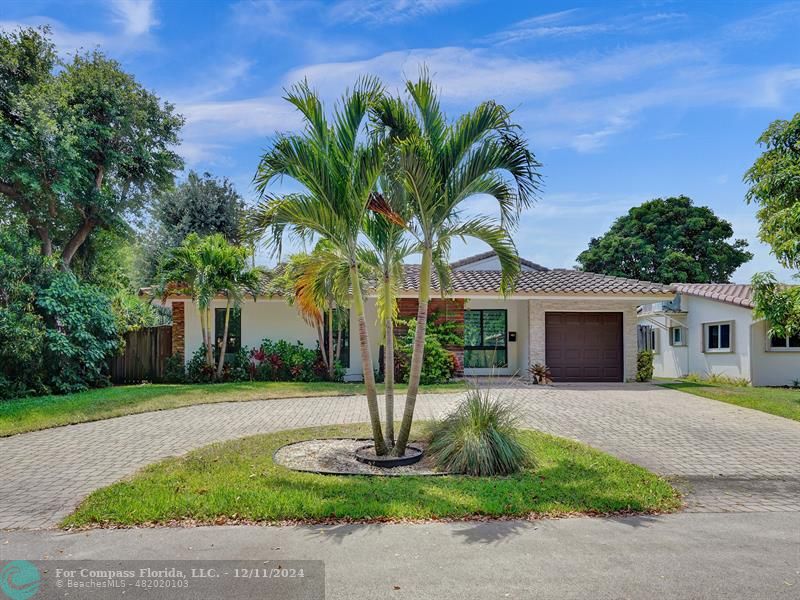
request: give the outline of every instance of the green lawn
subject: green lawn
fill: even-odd
[[[736,405],[757,410],[795,420],[800,422],[800,389],[739,386],[734,386],[701,382],[680,381],[669,383],[659,383],[661,386]]]
[[[514,476],[491,478],[455,476],[403,477],[332,476],[295,472],[273,463],[272,455],[281,445],[300,440],[325,437],[363,437],[369,433],[366,424],[286,431],[215,444],[147,467],[131,478],[92,493],[61,526],[166,524],[184,522],[215,524],[234,522],[276,523],[281,522],[381,521],[492,516],[555,516],[571,514],[651,513],[676,510],[680,505],[679,495],[666,481],[645,470],[578,443],[532,431],[522,431],[521,438],[538,463],[536,468]],[[421,435],[418,425],[413,435]]]
[[[323,382],[315,383],[285,382],[243,382],[241,383],[172,385],[168,384],[150,384],[110,387],[75,394],[36,397],[0,402],[0,437],[64,425],[105,419],[129,414],[168,409],[197,404],[317,396],[343,396],[364,393],[364,384]],[[450,392],[465,389],[465,384],[460,382],[448,384],[421,386],[420,391],[426,393]],[[398,392],[404,393],[407,386],[397,385]]]

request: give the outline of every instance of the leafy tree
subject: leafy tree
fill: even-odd
[[[374,136],[397,144],[401,179],[410,199],[412,217],[407,226],[420,245],[422,256],[418,314],[404,415],[393,453],[402,457],[410,433],[423,363],[432,271],[435,264],[445,267],[452,239],[471,237],[484,241],[496,252],[502,267],[502,292],[511,292],[520,268],[518,255],[510,233],[522,209],[529,206],[537,189],[539,165],[506,108],[491,101],[486,101],[450,124],[441,108],[432,82],[424,69],[418,80],[406,82],[409,105],[397,98],[382,98],[373,111]],[[464,202],[477,194],[485,194],[496,199],[501,213],[500,223],[489,217],[464,218]],[[445,268],[438,270],[439,280],[446,285],[450,275]]]
[[[376,454],[386,454],[387,449],[383,436],[377,401],[377,394],[366,321],[358,256],[359,239],[361,228],[383,161],[383,147],[360,134],[369,110],[382,94],[382,85],[373,78],[362,78],[342,99],[333,112],[333,118],[329,121],[319,96],[304,82],[290,89],[285,98],[302,113],[305,124],[303,133],[295,135],[278,135],[261,160],[255,179],[257,187],[265,199],[256,212],[254,223],[259,230],[271,232],[268,243],[279,252],[285,232],[307,237],[314,235],[326,240],[348,264],[352,296],[351,305],[358,322],[361,357],[370,419]],[[279,196],[268,195],[268,189],[273,180],[281,177],[292,178],[304,188],[301,192]]]
[[[245,223],[247,211],[244,201],[229,180],[216,178],[208,173],[198,174],[191,170],[186,180],[157,197],[150,212],[151,222],[141,239],[141,263],[138,267],[140,281],[144,284],[151,283],[157,271],[160,258],[167,249],[178,246],[188,234],[193,233],[203,236],[219,233],[229,242],[236,245],[248,245],[251,241],[245,238]]]
[[[779,120],[772,122],[757,142],[767,148],[743,177],[750,186],[745,199],[760,206],[756,216],[760,223],[759,239],[770,245],[772,252],[784,267],[800,270],[800,113],[796,113],[791,121]],[[755,314],[770,321],[770,334],[778,336],[791,336],[800,334],[800,287],[780,285],[772,273],[759,273],[753,277]]]
[[[729,242],[734,230],[729,222],[719,218],[707,207],[694,206],[693,201],[685,196],[651,200],[629,210],[628,214],[617,219],[607,233],[590,241],[588,248],[577,257],[580,270],[663,283],[684,282],[696,283],[717,282],[728,282],[733,271],[753,257],[747,250],[747,240],[739,239]]]
[[[97,51],[75,55],[63,65],[58,59],[47,29],[29,29],[0,33],[0,201],[25,218],[32,233],[39,239],[42,255],[59,254],[64,268],[68,268],[78,251],[96,230],[108,228],[140,212],[146,199],[171,186],[174,170],[182,166],[182,161],[172,149],[176,145],[183,118],[173,113],[173,107],[146,90],[116,62]]]

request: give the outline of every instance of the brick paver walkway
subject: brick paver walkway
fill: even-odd
[[[649,385],[629,384],[625,385],[581,385],[550,387],[515,386],[498,391],[520,405],[525,425],[581,441],[674,479],[688,494],[689,511],[745,511],[800,510],[800,423],[723,403]],[[331,397],[210,404],[130,416],[12,436],[0,440],[0,529],[51,527],[72,510],[89,492],[119,479],[154,461],[214,442],[265,432],[323,424],[361,422],[368,418],[363,397]],[[421,396],[416,413],[421,420],[440,414],[460,399],[460,393]]]

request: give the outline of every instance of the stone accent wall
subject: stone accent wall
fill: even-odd
[[[621,312],[623,316],[623,358],[624,380],[629,381],[635,381],[636,376],[637,348],[637,304],[627,300],[577,299],[566,300],[541,300],[537,299],[529,301],[529,365],[540,363],[545,364],[545,313],[562,311],[585,312]]]
[[[172,355],[178,354],[184,357],[185,351],[185,302],[181,301],[172,303]]]
[[[449,321],[459,324],[458,330],[463,334],[465,299],[450,299],[434,298],[429,301],[428,308],[428,315],[438,314],[437,322]],[[416,317],[418,309],[418,300],[414,298],[398,298],[398,317],[405,320]],[[462,369],[457,375],[463,375],[463,367],[464,351],[463,346],[446,346],[446,348],[456,356]],[[395,336],[405,335],[407,328],[401,325],[395,327]]]

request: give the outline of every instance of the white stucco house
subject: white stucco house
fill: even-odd
[[[529,366],[538,363],[548,364],[556,381],[626,381],[635,379],[637,347],[637,309],[642,305],[673,299],[674,294],[666,285],[563,269],[549,269],[526,260],[521,260],[522,271],[514,292],[505,298],[500,295],[500,262],[491,251],[452,263],[452,284],[446,298],[434,293],[429,314],[463,324],[465,343],[463,347],[448,348],[460,358],[465,375],[495,374],[527,376]],[[258,347],[263,339],[298,341],[311,348],[316,347],[316,334],[282,297],[259,297],[243,303],[239,317],[232,324],[227,347]],[[181,353],[187,361],[201,345],[200,323],[196,308],[189,298],[173,295],[164,300],[173,310],[173,353]],[[419,265],[406,265],[398,304],[401,318],[416,316],[419,281]],[[355,319],[350,315],[349,343],[343,350],[347,379],[358,381],[362,376]],[[377,370],[381,337],[376,315],[375,298],[368,295],[366,309],[372,354]],[[224,298],[214,301],[215,318],[215,338],[221,338]]]
[[[654,373],[656,377],[680,377],[691,373],[703,376],[714,374],[749,380],[755,386],[787,386],[800,379],[800,337],[778,338],[767,336],[768,322],[753,317],[752,286],[736,284],[674,284],[676,295],[674,300],[643,306],[639,313],[640,332],[645,344],[654,350]]]

